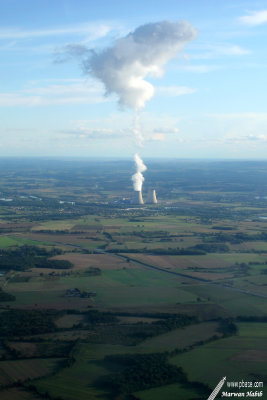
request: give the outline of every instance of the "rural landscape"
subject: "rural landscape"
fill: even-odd
[[[0,0],[0,49],[1,55],[0,126],[0,400],[210,400],[232,398],[267,399],[267,158],[266,65],[267,9],[266,0],[189,0],[86,1],[82,0]]]
[[[145,160],[148,167],[143,188],[144,205],[132,204],[134,194],[129,177],[133,171],[132,161],[0,158],[0,394],[1,400],[36,400],[40,399],[63,400],[142,400],[181,399],[186,400],[207,399],[221,378],[226,376],[228,381],[244,381],[259,382],[258,397],[266,398],[267,366],[267,163],[263,161],[209,161]],[[158,204],[151,204],[146,200],[151,189],[157,190]]]

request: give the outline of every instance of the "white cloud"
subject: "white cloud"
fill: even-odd
[[[252,53],[249,50],[237,45],[216,45],[218,46],[214,46],[214,52],[218,54],[232,56],[230,55],[237,56],[244,55]]]
[[[84,63],[85,70],[101,81],[105,86],[107,94],[115,93],[118,97],[120,106],[136,109],[140,109],[144,107],[146,102],[152,98],[154,94],[154,86],[144,79],[152,75],[158,77],[163,75],[163,68],[168,61],[177,55],[187,43],[196,38],[197,32],[195,28],[185,21],[178,21],[174,22],[166,21],[162,21],[155,23],[149,23],[138,27],[135,31],[120,39],[116,40],[113,46],[105,49],[100,52],[93,52]]]
[[[232,120],[243,120],[241,121],[249,120],[257,122],[267,122],[267,113],[265,112],[246,112],[242,113],[216,113],[208,114],[207,116],[209,117],[227,121]]]
[[[249,149],[249,146],[257,146],[259,147],[267,143],[267,113],[262,113],[248,112],[246,113],[233,113],[211,114],[206,115],[206,121],[208,121],[208,127],[211,126],[212,128],[209,133],[205,132],[205,137],[201,138],[203,142],[231,145],[246,145]],[[217,135],[213,135],[215,131]]]
[[[257,26],[262,24],[267,23],[267,10],[263,10],[259,11],[253,11],[248,15],[242,16],[238,18],[238,21],[243,24],[249,26]]]
[[[164,141],[165,139],[165,135],[161,133],[156,133],[151,136],[151,140],[156,141]]]
[[[85,142],[93,140],[102,140],[125,139],[128,145],[134,145],[134,139],[132,133],[133,127],[129,126],[129,114],[125,113],[121,113],[117,114],[113,114],[106,118],[91,120],[86,120],[70,121],[69,124],[72,128],[67,128],[57,132],[57,138],[75,142]],[[163,141],[167,139],[176,138],[179,133],[179,129],[176,127],[177,123],[177,119],[173,119],[163,116],[144,113],[142,116],[142,126],[141,126],[144,142],[157,141]]]
[[[248,141],[255,141],[266,142],[267,140],[267,134],[251,134],[246,137]]]
[[[222,66],[214,65],[207,65],[203,64],[193,65],[190,64],[186,65],[182,65],[177,68],[180,70],[196,73],[200,73],[202,74],[204,73],[208,73],[222,68]]]
[[[156,133],[160,133],[166,135],[171,134],[171,135],[175,134],[179,134],[180,130],[177,128],[173,126],[168,126],[170,127],[163,127],[155,128],[153,132]]]
[[[234,133],[226,135],[220,139],[219,140],[220,143],[228,144],[230,145],[235,144],[235,145],[239,144],[250,145],[261,145],[266,144],[267,140],[267,135],[265,134],[256,134],[252,133],[248,134],[237,134],[239,133],[233,134]]]
[[[179,129],[175,127],[171,126],[168,127],[156,128],[150,132],[148,132],[148,135],[147,140],[158,141],[165,141],[166,139],[166,135],[176,135],[180,133]],[[180,138],[179,139],[180,141]]]
[[[213,43],[215,44],[205,43],[195,44],[194,48],[195,52],[191,54],[190,58],[187,60],[207,60],[220,58],[226,56],[242,56],[246,55],[251,54],[250,50],[235,44],[229,43],[220,43]]]
[[[63,36],[77,34],[88,35],[89,40],[94,40],[106,36],[110,32],[111,28],[106,24],[101,23],[97,24],[88,23],[84,23],[79,25],[65,26],[61,27],[44,29],[34,30],[28,30],[9,28],[11,29],[0,29],[0,39],[23,39],[44,37],[51,36]]]
[[[157,93],[162,96],[166,96],[175,97],[188,94],[192,94],[196,92],[198,90],[196,89],[184,86],[161,86],[156,88],[156,95]]]
[[[94,140],[108,140],[108,139],[112,140],[116,138],[120,138],[124,137],[128,135],[129,137],[129,131],[122,129],[94,128],[90,128],[83,126],[77,126],[76,128],[69,130],[64,130],[58,133],[58,138],[63,138],[72,139],[81,141]]]
[[[77,81],[72,81],[68,84],[52,84],[44,86],[34,86],[20,91],[16,93],[0,93],[0,106],[4,107],[21,106],[31,107],[38,106],[56,105],[63,104],[89,104],[107,101],[107,99],[103,97],[104,90],[101,84],[92,80],[75,80]]]

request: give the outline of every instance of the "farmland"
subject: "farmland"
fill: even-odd
[[[266,359],[267,305],[267,231],[266,224],[267,196],[267,164],[262,162],[149,162],[146,179],[150,186],[157,188],[159,204],[131,205],[131,163],[125,162],[19,160],[0,161],[0,188],[2,199],[0,203],[0,396],[5,400],[29,400],[47,398],[54,400],[138,399],[143,400],[206,399],[223,375],[230,380],[259,380],[267,383]],[[135,382],[129,378],[136,373]]]
[[[242,323],[238,325],[239,329],[239,333],[238,337],[226,338],[216,342],[207,344],[198,349],[193,350],[180,356],[175,357],[172,362],[178,365],[182,364],[184,368],[188,373],[190,378],[194,380],[199,380],[205,382],[211,382],[215,385],[218,380],[218,376],[222,376],[227,366],[228,373],[233,381],[250,380],[254,374],[260,376],[265,375],[267,371],[266,364],[266,356],[267,352],[266,341],[266,324],[247,324]]]

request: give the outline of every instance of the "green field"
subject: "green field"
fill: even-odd
[[[186,327],[182,329],[178,329],[158,336],[154,338],[145,340],[144,342],[137,346],[137,351],[144,352],[148,351],[149,352],[166,351],[166,350],[170,351],[178,348],[182,349],[188,346],[190,346],[197,342],[211,338],[213,335],[218,334],[217,330],[218,326],[218,322],[206,322],[194,325]]]
[[[99,345],[90,345],[82,344],[77,347],[75,353],[76,363],[70,368],[65,368],[52,377],[36,381],[35,384],[42,394],[47,390],[54,396],[63,396],[68,400],[87,400],[89,399],[96,400],[100,398],[107,399],[109,394],[104,390],[97,389],[94,385],[94,381],[101,376],[105,375],[108,371],[100,360],[102,360],[105,355],[123,353],[130,351],[127,347],[123,346]]]
[[[102,306],[116,306],[120,305],[129,306],[135,306],[155,304],[184,303],[197,302],[197,295],[188,291],[186,287],[181,287],[180,283],[176,279],[169,275],[165,276],[162,272],[144,270],[131,268],[124,269],[104,271],[101,276],[69,276],[50,279],[39,277],[31,278],[26,286],[24,282],[10,283],[7,285],[8,291],[18,297],[15,304],[44,303],[53,303],[56,301],[71,301],[64,297],[66,290],[70,288],[78,287],[82,290],[91,291],[95,291],[97,294],[95,299],[96,303]]]
[[[224,375],[229,381],[252,380],[267,381],[267,289],[267,224],[262,217],[267,215],[267,164],[263,162],[214,162],[149,160],[143,195],[147,198],[150,186],[157,189],[159,204],[132,205],[132,163],[125,161],[59,161],[49,160],[18,160],[0,161],[0,189],[3,197],[14,199],[0,205],[0,368],[0,400],[39,400],[46,398],[65,400],[204,400]],[[111,377],[117,385],[104,380],[114,372],[118,375]],[[143,371],[140,359],[146,367]]]
[[[155,388],[137,392],[134,394],[141,400],[160,400],[164,399],[173,400],[177,400],[178,396],[180,397],[178,398],[185,400],[189,400],[198,398],[198,392],[188,388],[184,387],[180,384],[170,384],[172,385],[167,385],[159,388]]]
[[[217,285],[204,285],[192,286],[187,289],[193,293],[204,298],[208,299],[212,302],[217,303],[219,302],[221,306],[225,308],[230,314],[234,316],[243,315],[266,315],[267,298],[258,297],[256,296],[236,291],[231,288],[224,288]]]
[[[212,387],[216,385],[221,378],[226,375],[228,381],[239,381],[243,380],[248,381],[254,380],[251,372],[262,376],[267,374],[267,367],[265,359],[262,354],[267,355],[267,342],[266,344],[267,327],[267,323],[238,323],[239,332],[238,336],[222,339],[205,345],[183,354],[175,357],[170,361],[175,364],[183,367],[188,374],[189,379],[194,380],[201,381],[208,384]]]
[[[19,245],[20,242],[17,240],[10,237],[4,236],[0,236],[0,248],[3,249],[7,248],[11,246],[14,246]]]

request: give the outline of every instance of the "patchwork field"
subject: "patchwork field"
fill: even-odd
[[[40,400],[45,398],[53,400],[206,400],[217,383],[225,375],[229,381],[258,380],[267,385],[267,289],[267,166],[265,162],[234,162],[224,163],[189,161],[149,161],[144,190],[149,186],[157,189],[159,204],[132,205],[131,173],[133,165],[127,161],[91,161],[15,160],[4,163],[0,161],[0,189],[2,198],[12,198],[12,202],[0,202],[0,398],[4,400]],[[267,398],[266,388],[261,399]]]
[[[267,349],[266,339],[267,329],[267,323],[262,323],[258,324],[238,323],[239,332],[238,336],[227,338],[211,343],[206,344],[201,347],[175,357],[170,361],[177,365],[182,365],[187,372],[190,379],[204,382],[214,387],[227,371],[227,381],[249,381],[254,380],[253,375],[265,376],[267,372],[267,367],[265,357]]]

